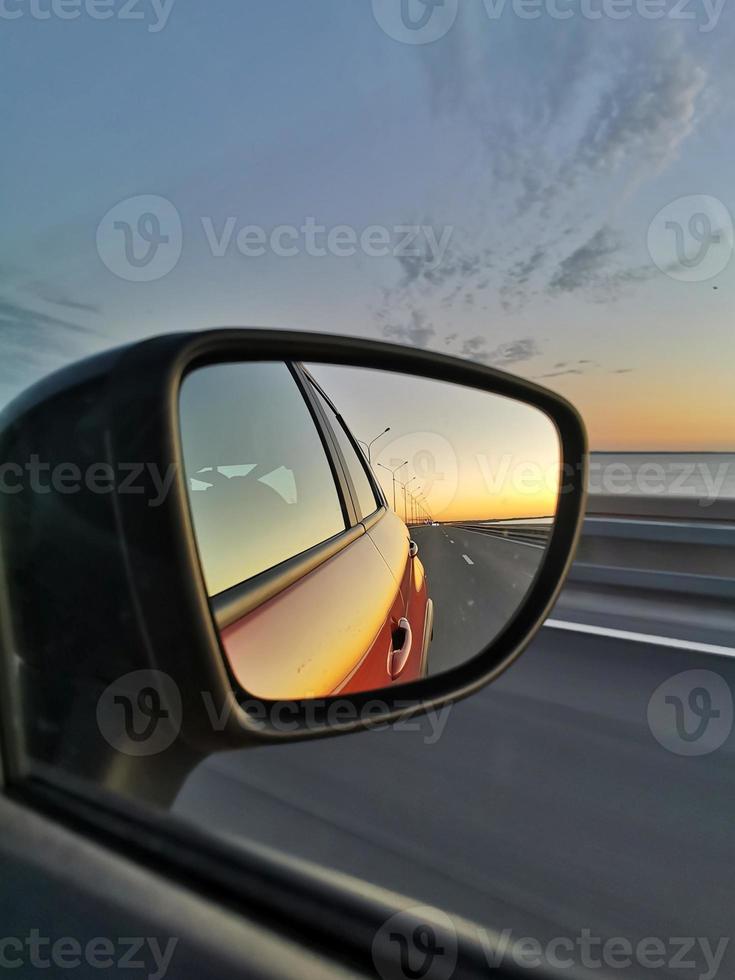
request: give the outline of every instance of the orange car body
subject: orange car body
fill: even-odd
[[[353,479],[335,480],[346,516],[344,532],[211,598],[230,672],[244,691],[268,701],[323,697],[383,688],[420,678],[427,673],[428,647],[432,634],[433,604],[429,598],[425,571],[405,522],[390,509],[384,494],[368,462],[334,405],[301,365],[290,365],[321,434],[322,446],[334,474],[346,472],[345,451],[350,453],[352,466],[363,470],[360,476],[370,488],[374,511],[361,518],[366,509],[358,510]],[[247,520],[256,527],[259,504],[253,502]],[[209,467],[202,478],[216,482]],[[247,548],[247,529],[241,547]],[[211,505],[216,507],[218,498],[211,497]]]
[[[401,519],[385,507],[378,517],[356,540],[295,583],[223,630],[222,641],[232,672],[242,687],[259,697],[276,700],[322,697],[385,687],[419,678],[426,673],[433,607],[428,595],[425,573],[418,555],[412,557],[408,529]]]

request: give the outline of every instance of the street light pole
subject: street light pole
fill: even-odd
[[[415,475],[405,484],[404,491],[404,510],[405,508],[405,493],[407,488],[414,482],[418,479]],[[413,501],[413,496],[411,491],[409,491],[409,495]],[[408,523],[408,519],[406,522]],[[413,515],[412,520],[413,522]]]
[[[395,513],[396,511],[396,482],[395,473],[408,463],[407,459],[398,466],[393,469],[381,463],[377,464],[391,473],[393,484],[393,507]]]
[[[420,486],[416,488],[415,508],[416,519],[418,523],[421,519],[423,508],[421,501],[422,493],[422,489]]]
[[[407,484],[400,481],[397,481],[402,488],[403,492],[403,518],[405,523],[408,524],[407,497]]]
[[[390,431],[390,425],[384,429],[384,430],[368,443],[358,440],[359,444],[365,447],[367,451],[368,461],[372,466],[371,453],[371,448],[374,443],[384,435]]]

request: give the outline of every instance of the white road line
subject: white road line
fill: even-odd
[[[474,565],[473,561],[468,555],[464,554],[462,556],[465,561],[468,565]]]
[[[499,540],[514,544],[521,545],[528,547],[535,548],[539,550],[545,550],[546,546],[545,544],[539,544],[518,540],[511,537],[505,537],[500,534],[488,534],[474,529],[466,528],[471,533],[481,534],[486,538],[492,540]]]
[[[544,626],[556,629],[601,636],[633,642],[641,643],[715,655],[735,657],[735,648],[680,639],[592,625],[552,619],[546,619]]]
[[[699,529],[703,527],[703,524],[708,527],[713,527],[720,530],[724,529],[731,530],[731,525],[723,523],[696,521],[670,521],[662,519],[648,519],[617,517],[597,517],[585,516],[585,521],[595,523],[632,524],[636,526],[675,527],[682,527]]]
[[[453,539],[449,539],[450,543],[453,544],[455,543]]]

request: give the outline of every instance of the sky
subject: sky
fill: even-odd
[[[395,470],[395,510],[410,523],[414,518],[411,496],[422,504],[417,518],[442,521],[548,519],[556,514],[561,462],[560,444],[554,424],[544,413],[523,403],[462,386],[382,371],[309,364],[309,370],[324,388],[355,438],[370,446],[370,462],[389,503],[393,504]],[[391,431],[378,436],[388,425]]]
[[[401,27],[400,0],[217,0],[138,0],[134,7],[112,0],[103,21],[91,0],[68,0],[64,19],[57,0],[8,0],[0,6],[2,225],[0,232],[0,403],[53,368],[97,350],[163,332],[233,325],[328,331],[425,347],[495,365],[554,388],[578,406],[588,425],[592,449],[733,450],[735,331],[732,324],[735,126],[733,9],[710,0],[669,1],[595,0],[530,0],[537,8],[495,0],[448,0],[442,12],[406,0],[415,28]],[[433,40],[416,28],[425,12]]]

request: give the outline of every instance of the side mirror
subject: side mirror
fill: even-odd
[[[542,388],[490,368],[413,349],[329,336],[252,330],[227,330],[156,338],[84,361],[42,382],[8,407],[0,423],[3,653],[17,689],[15,729],[23,733],[26,765],[65,770],[137,797],[167,804],[196,762],[216,750],[337,734],[382,725],[466,696],[496,678],[526,647],[556,598],[571,560],[581,522],[586,482],[586,439],[581,419],[567,402]]]

